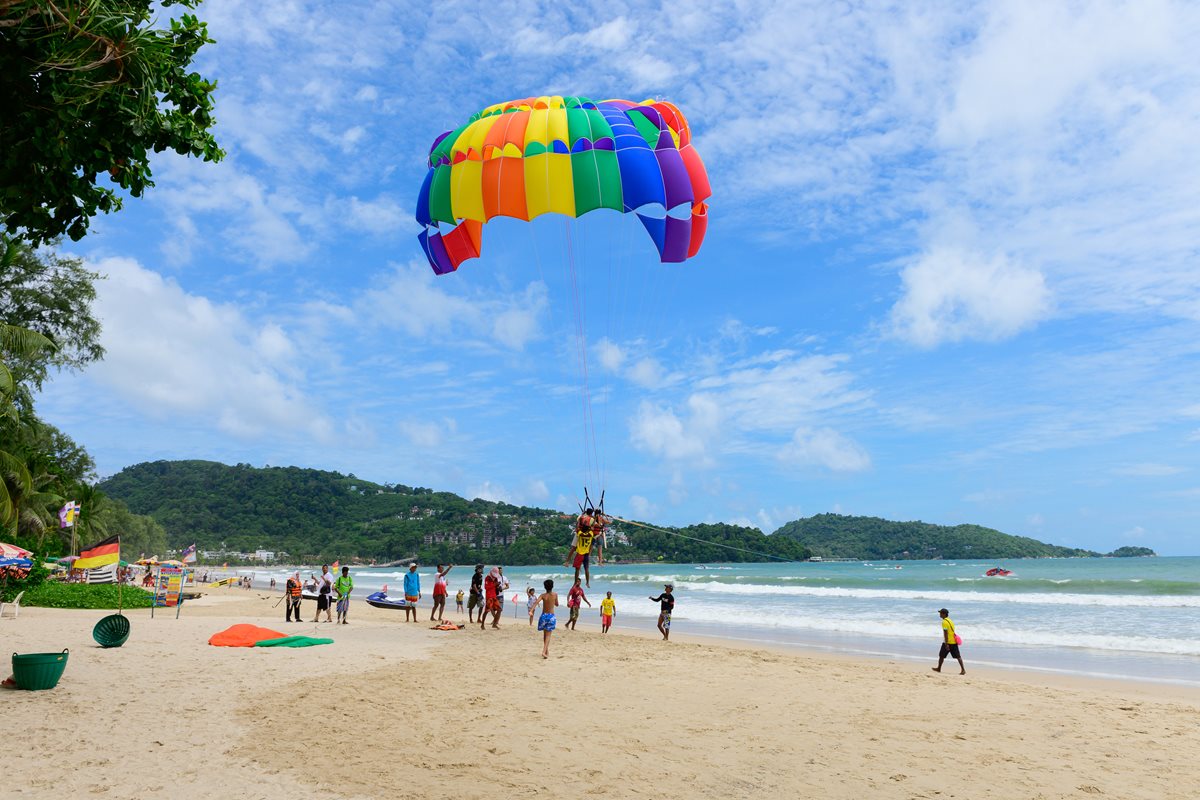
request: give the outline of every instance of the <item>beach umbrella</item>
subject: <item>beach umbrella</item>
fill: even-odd
[[[159,563],[156,558],[152,557],[150,558],[144,558],[140,559],[136,562],[138,565],[149,566],[157,565]]]
[[[31,568],[32,565],[32,561],[26,558],[4,557],[0,557],[0,568],[5,567]]]
[[[0,542],[0,558],[27,558],[33,554],[29,551],[11,544]]]
[[[167,560],[165,561],[159,562],[160,565],[165,566],[170,566],[174,567],[183,566],[182,562],[178,560]]]
[[[70,555],[72,556],[67,556],[57,559],[57,563],[62,564],[70,564],[77,560],[78,560],[78,556]]]

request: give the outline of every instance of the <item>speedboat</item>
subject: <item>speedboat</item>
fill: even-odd
[[[388,609],[402,609],[407,607],[407,603],[402,597],[398,598],[391,598],[381,591],[370,594],[366,598],[366,602],[373,607]]]

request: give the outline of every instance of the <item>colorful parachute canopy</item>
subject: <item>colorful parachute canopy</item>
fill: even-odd
[[[547,212],[576,217],[600,208],[636,213],[652,238],[663,262],[681,262],[697,253],[707,230],[707,199],[712,195],[705,167],[692,144],[687,119],[675,105],[664,101],[590,100],[586,98],[554,96],[516,100],[487,107],[458,128],[436,138],[429,153],[429,168],[418,197],[416,219],[426,230],[418,237],[434,271],[441,275],[480,255],[482,224],[499,215],[528,221]]]

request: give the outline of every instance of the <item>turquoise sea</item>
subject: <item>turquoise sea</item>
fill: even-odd
[[[581,626],[598,626],[598,604],[608,590],[617,601],[616,626],[651,627],[658,611],[647,595],[660,593],[664,582],[674,582],[677,605],[674,619],[676,631],[810,649],[898,658],[935,658],[941,630],[937,609],[947,607],[964,641],[963,656],[969,664],[1170,682],[1200,686],[1200,557],[1018,560],[1009,562],[937,561],[674,565],[670,564],[594,566],[589,597],[595,608],[585,611]],[[573,571],[557,566],[505,568],[511,584],[507,599],[552,577],[565,596]],[[397,587],[403,572],[395,568],[356,568],[353,572],[360,597],[389,583]],[[469,582],[471,567],[457,566],[450,574],[451,595]],[[984,572],[997,565],[1013,571],[1008,577],[985,577]],[[420,568],[426,592],[432,591],[432,567]]]

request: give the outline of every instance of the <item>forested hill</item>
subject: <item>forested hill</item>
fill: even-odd
[[[201,550],[251,553],[259,549],[286,552],[288,561],[311,563],[326,560],[383,562],[416,556],[426,562],[533,564],[562,563],[570,540],[574,517],[550,510],[479,500],[467,500],[455,494],[402,485],[378,484],[340,473],[290,467],[230,466],[208,461],[162,461],[131,466],[100,484],[101,491],[126,503],[135,512],[151,516],[166,529],[170,545],[176,549],[195,542]],[[801,543],[785,537],[771,537],[754,528],[717,524],[674,529],[690,538],[619,524],[611,529],[606,557],[627,561],[661,560],[681,562],[769,560],[759,553],[786,559],[803,559],[809,554]],[[218,559],[236,561],[236,555]]]
[[[809,548],[814,556],[875,560],[926,559],[999,559],[1049,557],[1085,557],[1102,555],[1092,551],[1051,545],[1026,537],[1015,536],[982,526],[966,524],[951,527],[918,522],[896,522],[874,517],[846,516],[834,514],[821,514],[788,523],[775,532],[775,536],[794,539]],[[1153,551],[1142,548],[1121,548],[1109,555],[1154,555]]]

